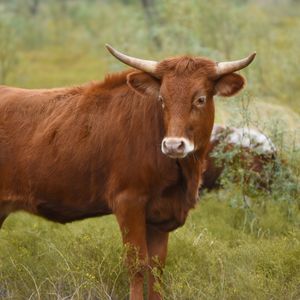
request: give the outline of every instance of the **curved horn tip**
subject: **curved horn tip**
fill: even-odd
[[[110,45],[107,43],[106,42],[105,46],[108,51],[112,53],[114,50],[114,48]]]
[[[251,54],[245,59],[247,62],[245,66],[245,67],[251,64],[255,58],[256,56],[256,51],[255,51]]]
[[[255,50],[253,53],[249,55],[249,60],[250,58],[252,63],[253,60],[256,56],[257,52]]]

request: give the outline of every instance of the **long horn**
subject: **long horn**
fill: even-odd
[[[105,46],[112,55],[122,62],[130,66],[140,70],[148,73],[158,78],[158,77],[155,73],[156,68],[158,64],[156,61],[145,60],[129,56],[126,55],[118,51],[109,45],[107,43]]]
[[[217,63],[216,70],[218,76],[220,76],[234,72],[242,69],[248,66],[254,59],[256,55],[256,52],[253,52],[252,54],[245,58],[240,60],[225,62],[221,62]]]

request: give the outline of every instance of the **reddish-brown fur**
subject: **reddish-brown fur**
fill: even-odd
[[[114,213],[120,226],[124,242],[135,247],[140,258],[140,268],[131,269],[131,299],[142,299],[144,269],[155,266],[152,257],[157,256],[163,266],[166,257],[168,232],[184,224],[189,211],[195,205],[204,162],[214,119],[213,95],[218,93],[225,96],[231,96],[242,88],[245,80],[239,75],[230,74],[217,79],[215,73],[215,63],[207,59],[186,57],[167,59],[159,64],[157,72],[162,79],[160,81],[145,73],[129,70],[119,74],[110,75],[102,82],[91,83],[78,87],[47,90],[30,90],[6,87],[0,87],[0,225],[9,213],[21,209],[44,217],[51,220],[63,223],[90,217]],[[197,147],[193,153],[182,159],[172,159],[161,153],[161,142],[165,135],[183,136],[194,142]],[[207,96],[207,104],[202,108],[196,111],[192,105],[193,99],[199,94]],[[154,277],[150,274],[149,299],[160,299],[161,295],[153,290]],[[163,94],[165,101],[165,110],[157,100],[158,94]],[[128,255],[128,263],[132,268],[132,255]],[[221,92],[225,85],[226,93]]]

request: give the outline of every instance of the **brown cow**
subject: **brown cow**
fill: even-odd
[[[126,259],[131,273],[130,288],[130,299],[143,299],[144,271],[149,270],[148,299],[161,299],[160,294],[153,289],[154,279],[151,270],[158,261],[161,266],[165,262],[169,232],[184,224],[189,210],[195,206],[205,157],[214,120],[213,95],[232,96],[242,89],[245,82],[242,76],[234,73],[250,64],[255,57],[255,53],[239,61],[217,63],[206,58],[183,56],[164,60],[160,63],[129,57],[107,46],[110,52],[120,60],[136,69],[108,76],[103,82],[91,83],[79,87],[44,90],[30,90],[7,87],[0,88],[0,202],[1,224],[11,211],[24,210],[61,223],[113,213],[116,217],[122,233],[124,243],[130,245]]]
[[[219,125],[214,125],[207,153],[206,166],[203,175],[201,189],[206,189],[210,190],[220,186],[220,178],[226,166],[230,168],[238,167],[243,168],[246,173],[245,181],[249,182],[251,180],[255,184],[257,188],[270,188],[271,177],[275,170],[276,160],[276,148],[268,136],[257,130],[252,128],[238,128]]]

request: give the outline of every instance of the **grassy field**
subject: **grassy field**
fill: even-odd
[[[300,92],[299,51],[300,9],[298,1],[225,1],[219,0],[205,1],[183,0],[157,1],[156,13],[150,25],[138,0],[86,1],[70,0],[66,6],[62,6],[63,1],[42,1],[37,15],[31,15],[26,5],[32,2],[18,0],[0,1],[0,84],[32,88],[40,88],[80,84],[92,80],[101,80],[106,73],[120,70],[125,67],[107,54],[104,48],[106,41],[130,54],[149,59],[161,59],[172,55],[186,53],[208,56],[217,60],[241,58],[254,50],[258,52],[257,59],[251,67],[242,72],[247,77],[248,86],[243,94],[231,100],[217,99],[216,122],[233,125],[257,127],[270,135],[277,147],[280,160],[284,160],[276,176],[272,192],[263,192],[239,183],[233,184],[224,178],[225,186],[223,190],[203,194],[196,208],[191,213],[185,226],[171,234],[168,259],[161,288],[166,299],[190,300],[205,299],[300,299],[300,107],[299,102]],[[128,299],[128,277],[123,265],[124,252],[117,224],[112,216],[59,225],[25,213],[20,212],[10,216],[5,222],[0,234],[0,299]]]
[[[300,299],[300,236],[299,223],[299,214],[297,208],[287,203],[274,203],[269,195],[260,198],[248,209],[244,209],[238,198],[241,197],[240,191],[233,189],[204,195],[196,209],[192,212],[185,226],[171,234],[168,259],[163,279],[163,288],[166,299]],[[22,213],[16,213],[7,220],[0,234],[1,243],[0,256],[0,289],[3,299],[112,299],[125,299],[128,295],[126,270],[122,266],[123,251],[117,225],[113,217],[106,217],[78,222],[66,225],[59,225]]]

